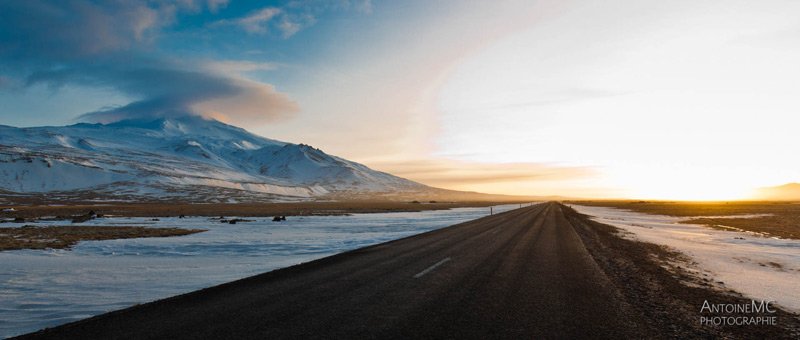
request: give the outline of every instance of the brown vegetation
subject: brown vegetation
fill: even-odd
[[[591,255],[610,280],[621,287],[631,302],[630,306],[654,323],[646,326],[662,330],[662,338],[747,339],[797,339],[800,334],[800,318],[795,314],[779,309],[773,314],[768,313],[754,314],[747,316],[777,316],[777,325],[705,326],[700,324],[699,317],[708,315],[702,313],[701,307],[705,301],[738,305],[750,303],[751,299],[725,287],[724,282],[715,281],[713,277],[700,276],[688,269],[691,261],[684,255],[661,245],[622,238],[620,229],[585,218],[573,209],[564,208],[569,220],[574,226]],[[742,314],[721,313],[715,316],[742,317]]]
[[[206,231],[199,229],[162,228],[153,228],[122,226],[49,226],[45,227],[31,226],[12,228],[0,228],[0,250],[31,249],[58,249],[69,248],[81,241],[90,240],[101,240],[156,237],[181,236]]]
[[[645,201],[576,201],[575,204],[612,207],[631,210],[636,212],[683,217],[695,217],[680,222],[691,224],[700,224],[722,229],[739,229],[782,238],[800,239],[800,204],[795,202],[683,202]],[[745,218],[727,217],[721,218],[716,216],[747,215],[754,215],[756,214],[770,214],[770,216],[764,216]]]
[[[452,202],[422,203],[379,201],[347,201],[345,202],[304,202],[282,203],[248,203],[226,204],[150,203],[89,204],[77,205],[45,205],[13,206],[17,210],[13,212],[0,212],[0,218],[12,219],[17,218],[38,218],[48,216],[69,219],[73,216],[86,214],[90,210],[105,216],[155,217],[180,216],[238,216],[249,217],[323,215],[343,215],[356,213],[411,212],[430,210],[440,210],[461,207],[484,207],[511,202]],[[1,208],[10,208],[10,206],[2,206]]]

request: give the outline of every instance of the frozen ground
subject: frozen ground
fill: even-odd
[[[150,301],[199,289],[354,249],[432,230],[489,215],[487,207],[404,213],[360,214],[349,216],[288,217],[287,222],[275,223],[269,218],[256,218],[254,222],[246,222],[233,225],[202,217],[168,218],[152,221],[148,218],[104,218],[91,221],[85,224],[199,228],[209,231],[189,236],[81,242],[71,250],[24,250],[0,252],[0,338],[17,335]],[[494,206],[495,213],[512,209],[519,205]],[[20,226],[12,223],[3,223],[3,227]]]
[[[677,223],[688,218],[644,214],[614,208],[573,205],[570,206],[584,214],[593,216],[595,221],[615,226],[629,232],[628,236],[643,241],[668,246],[690,256],[696,263],[696,270],[701,273],[707,273],[716,281],[722,281],[724,286],[758,300],[771,300],[790,311],[800,314],[800,241],[796,240],[765,237],[755,233],[749,232],[718,230],[699,225]]]

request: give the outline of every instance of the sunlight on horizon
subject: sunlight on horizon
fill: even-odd
[[[439,91],[438,107],[442,114],[435,156],[482,163],[528,162],[597,169],[597,174],[589,181],[576,177],[588,192],[594,188],[618,188],[617,193],[589,193],[589,197],[620,197],[651,199],[713,200],[749,199],[755,189],[797,181],[800,162],[789,146],[797,143],[796,127],[800,125],[800,89],[793,83],[800,78],[800,49],[788,32],[797,27],[791,11],[776,12],[770,8],[737,4],[718,12],[716,5],[692,6],[661,4],[661,8],[629,6],[623,10],[596,5],[580,6],[548,20],[538,21],[466,57],[455,67]],[[512,194],[560,194],[557,188],[529,191],[522,182]],[[587,31],[587,27],[603,28]]]
[[[303,7],[292,1],[270,5],[257,2],[205,7],[186,0],[177,5],[159,2],[92,2],[96,11],[77,11],[82,2],[53,2],[53,6],[77,17],[56,17],[44,6],[7,4],[3,24],[11,34],[1,35],[0,61],[5,67],[0,74],[0,124],[25,127],[187,115],[210,116],[270,139],[312,145],[329,153],[386,172],[439,188],[500,194],[602,198],[682,199],[749,199],[756,190],[800,181],[800,157],[795,156],[800,115],[800,23],[800,1],[666,1],[506,0],[497,2],[439,1],[380,2],[366,7],[323,2]],[[27,18],[35,17],[49,25],[31,25]],[[128,18],[115,24],[108,17]]]

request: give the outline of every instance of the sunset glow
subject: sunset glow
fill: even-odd
[[[800,327],[800,0],[146,0],[0,0],[0,306],[0,338],[302,339],[306,338],[503,339],[797,338]]]
[[[345,2],[340,6],[303,7],[279,2],[265,6],[215,6],[200,10],[182,6],[168,18],[143,17],[125,12],[138,25],[130,37],[118,32],[53,56],[30,47],[29,55],[8,53],[0,84],[3,123],[16,126],[55,125],[87,120],[101,122],[145,115],[172,115],[182,111],[212,117],[270,138],[310,144],[327,152],[430,185],[451,189],[522,195],[665,199],[750,199],[755,188],[800,181],[800,158],[795,155],[800,107],[800,49],[796,16],[800,3],[780,1],[668,1],[553,1],[535,2],[510,0],[499,2]],[[199,50],[180,39],[199,35],[210,48]],[[84,78],[59,75],[58,68],[73,67]],[[42,32],[25,32],[31,41],[55,39]],[[41,68],[35,77],[25,71]]]

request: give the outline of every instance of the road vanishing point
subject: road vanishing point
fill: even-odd
[[[188,339],[206,338],[225,339],[341,338],[613,338],[642,336],[642,323],[619,301],[624,292],[610,281],[589,253],[571,220],[565,216],[566,206],[551,202],[505,212],[402,239],[363,248],[182,295],[102,315],[25,336],[30,338],[87,339],[137,338]]]

